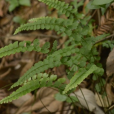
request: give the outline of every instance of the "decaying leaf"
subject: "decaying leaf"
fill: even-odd
[[[101,107],[109,107],[110,106],[112,102],[110,98],[107,96],[103,96],[98,93],[95,93],[95,97],[97,104]]]
[[[106,72],[108,77],[112,75],[114,72],[114,47],[113,49],[110,53],[107,59],[106,66]]]
[[[74,93],[76,94],[70,94],[74,96],[76,95],[77,97],[78,98],[81,105],[82,106],[90,111],[95,113],[96,114],[106,114],[97,106],[94,93],[93,92],[89,90],[84,88],[80,88],[79,90]],[[79,103],[75,103],[78,105]]]
[[[30,99],[32,95],[29,93],[21,97],[20,98],[13,101],[12,102],[15,106],[19,107],[24,103]]]
[[[110,83],[106,85],[106,91],[109,99],[113,102],[114,102],[114,94],[112,90],[113,90],[113,88],[111,84],[112,83]]]
[[[62,102],[58,101],[55,100],[54,96],[58,91],[55,90],[50,88],[43,88],[37,92],[36,95],[37,96],[32,96],[31,99],[30,99],[24,103],[21,107],[16,113],[17,114],[21,114],[23,112],[27,112],[35,110],[38,110],[39,113],[43,113],[42,114],[47,112],[47,114],[50,112],[54,112],[58,111],[60,107],[62,104]]]

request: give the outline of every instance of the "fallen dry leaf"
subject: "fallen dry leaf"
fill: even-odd
[[[106,85],[106,91],[109,99],[113,102],[114,102],[114,92],[112,91],[113,89],[112,85],[110,84],[112,83],[110,83]]]
[[[50,112],[56,112],[62,104],[62,102],[58,101],[55,100],[54,95],[55,94],[59,91],[53,90],[55,89],[48,88],[44,87],[46,88],[43,88],[37,91],[39,92],[36,93],[36,97],[34,96],[30,97],[32,98],[30,99],[24,103],[21,107],[16,113],[17,114],[21,114],[23,112],[27,112],[35,110],[38,110],[39,113],[43,113],[42,114],[47,112],[48,114],[50,110]],[[47,109],[45,108],[46,106],[47,108]]]
[[[7,96],[7,93],[4,91],[6,90],[0,89],[0,100],[1,100]]]
[[[4,5],[5,7],[5,0],[0,0],[0,17],[3,17],[4,13],[3,10]]]
[[[106,114],[97,106],[94,93],[93,92],[89,90],[84,88],[81,88],[74,93],[76,94],[70,94],[74,96],[76,95],[79,101],[80,102],[75,104],[80,106],[81,103],[81,107],[82,106],[90,111],[95,113],[96,114]]]
[[[112,75],[114,72],[114,47],[113,49],[110,53],[107,59],[106,66],[106,72],[108,77]]]
[[[101,107],[108,107],[112,104],[112,100],[107,96],[103,96],[98,93],[95,93],[95,95],[96,103]]]
[[[27,94],[21,97],[20,98],[13,101],[12,102],[15,106],[19,107],[24,103],[29,100],[32,96],[30,93]]]

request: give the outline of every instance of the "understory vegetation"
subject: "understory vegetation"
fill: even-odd
[[[17,89],[13,91],[10,95],[4,98],[0,102],[0,104],[7,103],[11,102],[26,94],[37,90],[44,87],[57,89],[55,90],[59,91],[54,95],[56,100],[73,104],[75,108],[75,103],[81,104],[85,108],[90,111],[96,114],[103,114],[107,113],[111,114],[112,113],[109,108],[111,106],[108,100],[108,107],[106,103],[102,103],[104,98],[108,99],[108,96],[105,88],[106,88],[107,81],[109,78],[106,79],[104,75],[106,71],[101,61],[101,57],[99,51],[100,47],[107,48],[112,50],[114,46],[114,42],[109,39],[110,33],[100,34],[99,35],[93,34],[93,29],[96,28],[92,26],[93,22],[91,15],[87,14],[93,9],[101,11],[102,15],[104,15],[107,9],[113,1],[113,0],[108,1],[104,0],[99,1],[95,0],[89,2],[85,9],[86,13],[84,14],[78,10],[83,6],[84,2],[82,1],[74,0],[68,4],[63,1],[55,0],[38,0],[44,3],[49,6],[48,7],[56,9],[59,16],[59,18],[51,17],[48,16],[30,19],[27,23],[18,21],[22,25],[15,30],[14,35],[16,35],[21,32],[29,31],[46,30],[53,30],[58,36],[63,37],[67,37],[67,39],[64,43],[63,46],[58,48],[58,41],[56,40],[53,41],[53,45],[48,42],[44,43],[42,47],[38,38],[34,39],[34,41],[16,41],[4,47],[0,48],[0,58],[14,54],[22,52],[30,52],[34,51],[38,53],[41,53],[46,55],[45,59],[41,60],[36,63],[19,78],[10,88],[10,90],[16,87]],[[101,102],[102,107],[104,107],[103,110],[98,107],[96,102],[93,109],[90,105],[88,99],[86,102],[86,97],[82,86],[84,81],[89,79],[93,84],[90,89],[94,88],[93,92],[98,94],[99,102]],[[62,66],[63,64],[65,67],[66,77],[59,77],[55,74],[51,73],[46,73],[46,70],[51,69]],[[17,5],[13,7],[10,0],[10,7],[9,11],[13,11],[17,7],[20,5],[30,6],[30,1],[27,0],[27,3],[24,3],[20,0],[20,2],[16,1]],[[82,104],[81,99],[75,91],[81,91],[82,88],[82,97],[84,100]],[[61,14],[65,16],[65,18],[61,18]],[[90,94],[93,95],[93,93]],[[84,96],[85,95],[85,99]]]

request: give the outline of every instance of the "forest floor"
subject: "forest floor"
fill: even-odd
[[[50,42],[52,47],[54,40],[57,40],[58,44],[58,48],[62,48],[64,47],[64,43],[67,39],[69,37],[62,37],[58,35],[57,35],[55,31],[47,30],[25,31],[20,33],[16,35],[13,35],[15,30],[20,26],[20,24],[28,22],[29,19],[38,17],[36,18],[47,16],[54,17],[58,18],[58,17],[67,19],[65,18],[68,18],[64,15],[59,16],[56,10],[45,5],[44,3],[38,2],[38,0],[31,0],[30,2],[30,6],[26,6],[20,5],[13,10],[14,11],[9,11],[10,4],[5,0],[0,0],[0,48],[1,48],[7,45],[16,41],[20,42],[23,41],[34,41],[34,39],[39,39],[40,41],[40,46],[42,46],[46,42]],[[22,97],[10,103],[0,105],[0,114],[49,114],[53,111],[53,114],[86,114],[90,113],[93,114],[92,112],[88,112],[88,110],[86,109],[81,108],[77,106],[74,108],[72,105],[65,102],[56,101],[53,96],[57,91],[51,88],[43,88],[33,92],[29,93]],[[25,72],[33,66],[36,62],[44,60],[46,58],[46,54],[38,53],[33,51],[31,52],[19,53],[1,58],[0,59],[0,100],[7,96],[15,90],[18,88],[14,88],[13,90],[8,91],[8,90],[12,84],[16,82]],[[96,36],[101,35],[105,33],[109,33],[111,35],[105,39],[108,40],[113,40],[114,36],[114,6],[113,4],[107,8],[106,14],[102,16],[100,10],[94,10],[90,11],[87,15],[91,15],[94,20],[92,24],[94,28],[91,35]],[[110,66],[110,61],[113,62],[114,54],[109,52],[111,52],[110,48],[100,46],[98,47],[99,55],[101,58],[100,62],[101,62],[105,70],[104,78],[107,83],[105,86],[106,93],[110,94],[109,95],[108,100],[109,98],[109,106],[107,103],[108,101],[105,99],[107,98],[101,99],[106,101],[107,106],[102,106],[99,102],[98,96],[95,93],[96,97],[97,105],[101,107],[101,109],[105,110],[106,108],[110,110],[110,106],[112,111],[113,109],[114,95],[114,90],[112,84],[114,79],[112,77],[109,81],[109,76],[114,73],[113,69],[113,65],[110,69],[108,66]],[[62,77],[66,77],[65,66],[61,65],[60,67],[56,67],[52,69],[48,69],[45,73],[57,74],[58,78]],[[91,76],[90,76],[82,82],[80,86],[87,89],[87,90],[95,92],[92,87]],[[86,14],[85,10],[85,6],[88,4],[89,0],[85,0],[83,6],[80,7],[79,12]],[[65,2],[69,3],[73,0],[65,0]],[[94,27],[97,26],[96,28]],[[86,94],[88,93],[83,93]],[[91,98],[90,101],[92,100]]]

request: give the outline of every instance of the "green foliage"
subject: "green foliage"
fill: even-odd
[[[31,2],[30,4],[30,0],[19,0],[19,4],[21,5],[30,6]]]
[[[28,82],[24,83],[24,85],[18,89],[9,96],[0,101],[1,105],[3,103],[7,103],[12,101],[13,100],[20,98],[19,97],[24,95],[36,89],[47,86],[48,87],[52,87],[52,86],[57,88],[62,86],[64,84],[62,84],[65,80],[62,79],[62,78],[58,80],[57,79],[56,81],[57,77],[56,75],[51,75],[49,78],[49,75],[45,73],[43,73],[45,74],[41,73],[37,75],[35,75],[32,77],[32,81],[30,78]]]
[[[77,0],[74,0],[71,5],[65,3],[57,0],[38,0],[45,3],[51,7],[55,8],[60,12],[68,17],[68,19],[56,18],[46,17],[36,18],[29,20],[29,23],[21,25],[15,32],[14,34],[16,34],[22,31],[43,29],[55,30],[56,32],[62,36],[68,36],[69,38],[65,43],[65,47],[61,49],[57,49],[57,41],[54,41],[52,48],[52,49],[49,50],[50,46],[50,42],[46,42],[41,48],[39,45],[39,41],[40,40],[36,39],[31,43],[30,41],[16,42],[0,49],[0,58],[8,55],[18,53],[18,52],[35,51],[43,53],[46,53],[47,55],[46,59],[35,64],[15,83],[10,87],[12,88],[21,85],[23,86],[21,87],[14,92],[9,96],[0,101],[0,103],[6,103],[16,99],[25,94],[32,91],[42,87],[52,87],[57,88],[60,92],[56,95],[56,99],[61,100],[65,100],[68,102],[77,101],[76,97],[71,97],[69,100],[69,94],[74,91],[77,86],[86,78],[91,74],[94,74],[94,76],[99,76],[103,75],[104,70],[103,70],[102,66],[98,65],[97,63],[100,59],[100,58],[97,51],[97,46],[96,42],[103,39],[106,35],[102,35],[95,38],[90,34],[91,28],[87,23],[90,18],[91,17],[84,17],[84,15],[77,12],[77,8],[81,5],[82,5],[82,2],[78,3],[77,4]],[[46,69],[57,67],[61,65],[63,65],[67,66],[66,72],[70,81],[68,85],[64,84],[65,80],[65,78],[55,79],[58,77],[54,75],[49,76],[48,74],[44,73]],[[22,4],[27,3],[21,0],[20,0]],[[92,78],[96,81],[95,77]]]
[[[101,1],[97,0],[93,0],[93,4],[96,5],[101,5],[110,3],[114,0],[99,0]]]
[[[10,12],[14,10],[14,9],[20,5],[29,6],[30,6],[30,0],[5,0],[8,1],[10,3],[9,10]]]
[[[73,7],[68,4],[67,4],[64,2],[63,2],[56,0],[38,0],[45,3],[49,6],[56,9],[61,13],[66,15],[68,18],[73,12]]]
[[[19,16],[15,16],[13,19],[13,21],[20,24],[24,24],[25,22],[26,21]]]
[[[107,11],[106,10],[114,0],[92,0],[94,1],[90,1],[87,5],[87,8],[90,9],[97,9],[101,8],[102,15],[105,15],[103,14]]]
[[[74,46],[70,46],[72,47],[68,47],[64,49],[59,50],[55,52],[51,55],[50,55],[43,61],[41,61],[37,63],[23,75],[16,83],[11,86],[11,88],[15,87],[22,84],[22,83],[30,78],[34,75],[44,71],[50,68],[56,67],[61,65],[62,63],[60,60],[61,57],[68,56],[74,53],[75,53],[75,49]],[[66,51],[70,50],[69,51],[69,52]],[[71,50],[73,51],[70,51]]]
[[[70,83],[66,86],[64,91],[62,92],[65,93],[72,89],[77,87],[84,79],[92,73],[96,73],[100,71],[97,70],[100,68],[94,65],[89,65],[88,64],[87,69],[83,68],[81,68],[77,71],[79,72],[75,74],[74,77],[71,78]],[[102,72],[101,70],[101,74],[102,76]]]
[[[36,18],[29,21],[31,22],[20,26],[15,32],[14,34],[18,34],[17,33],[22,31],[25,30],[32,30],[45,29],[50,30],[48,29],[57,31],[58,34],[65,35],[69,35],[67,36],[71,35],[71,30],[68,30],[68,27],[71,26],[73,25],[71,24],[73,24],[71,20],[67,19],[67,20],[59,18],[58,19],[56,18],[47,17],[43,17],[39,18]]]
[[[9,45],[4,47],[0,49],[0,58],[7,55],[14,54],[18,52],[23,52],[30,51],[34,51],[32,50],[39,52],[43,52],[41,49],[40,45],[39,47],[39,40],[38,39],[34,40],[33,44],[32,45],[30,41],[23,41],[19,43],[20,42],[14,42],[13,44],[9,44]],[[45,47],[43,48],[47,50],[47,47]]]
[[[66,95],[62,95],[61,93],[58,93],[55,95],[55,99],[59,101],[66,101],[67,97]]]

